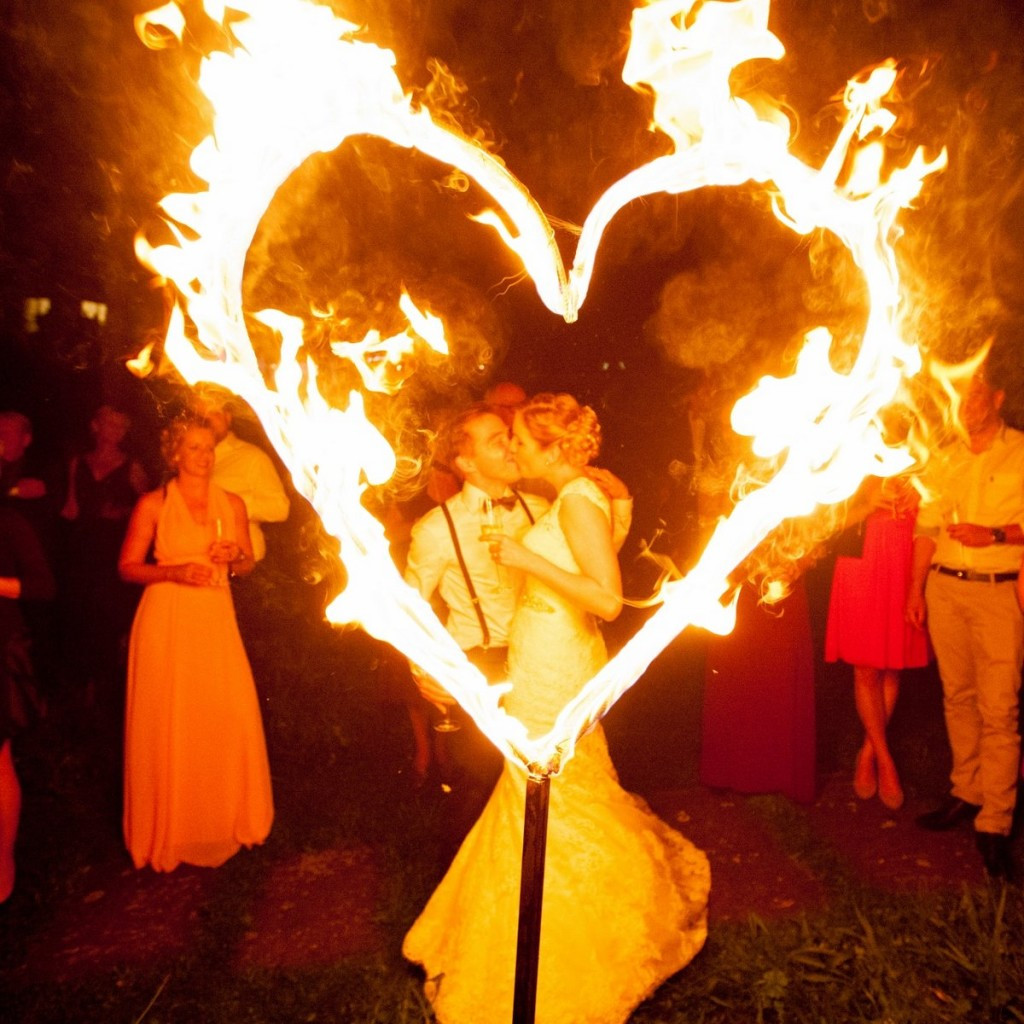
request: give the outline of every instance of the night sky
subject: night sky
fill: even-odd
[[[850,271],[840,265],[826,282],[809,267],[835,257],[774,223],[753,189],[723,190],[638,201],[618,215],[606,237],[580,322],[569,327],[547,311],[492,234],[467,220],[484,201],[472,192],[457,197],[437,187],[445,168],[363,136],[306,164],[278,194],[250,255],[245,289],[254,307],[271,302],[297,314],[326,303],[367,324],[394,301],[402,282],[448,320],[456,351],[453,371],[433,381],[444,403],[476,395],[493,375],[517,379],[529,390],[571,389],[598,408],[608,427],[607,463],[627,476],[641,453],[654,468],[666,456],[664,424],[680,394],[695,386],[698,368],[709,368],[724,392],[749,387],[754,374],[778,367],[804,329],[822,321],[842,327],[855,314],[856,298],[839,292]],[[169,385],[126,382],[121,364],[162,321],[162,300],[131,252],[134,233],[155,226],[154,202],[168,191],[191,189],[186,154],[208,130],[192,77],[205,36],[199,4],[183,4],[192,28],[183,47],[151,52],[135,38],[131,15],[155,5],[122,0],[7,0],[0,12],[0,109],[4,179],[0,247],[3,271],[0,400],[26,407],[55,445],[102,391],[124,391],[135,406],[157,412]],[[949,147],[950,167],[904,219],[903,261],[922,343],[943,353],[968,351],[989,323],[1020,318],[1024,77],[1022,17],[1014,0],[775,0],[769,24],[788,50],[783,62],[751,62],[734,77],[738,92],[773,95],[796,120],[795,151],[815,166],[836,134],[836,98],[849,77],[891,55],[901,62],[901,128],[889,145],[895,163],[919,145]],[[480,131],[553,219],[579,225],[598,196],[623,173],[667,149],[667,141],[647,130],[649,102],[620,82],[631,4],[625,0],[387,0],[331,4],[337,12],[366,26],[365,38],[395,49],[400,79],[415,93],[437,97],[431,70],[439,60],[464,87],[450,111],[464,129]],[[52,312],[28,335],[21,315],[26,296],[50,296]],[[104,301],[110,312],[102,328],[80,317],[82,299]],[[570,258],[576,238],[560,230],[564,254]]]

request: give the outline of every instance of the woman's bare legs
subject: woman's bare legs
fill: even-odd
[[[865,738],[857,757],[854,781],[855,793],[865,800],[878,791],[881,801],[891,809],[897,809],[903,804],[904,796],[898,774],[887,742],[886,729],[899,694],[900,676],[898,670],[881,670],[863,666],[854,666],[854,691],[856,708],[865,732]]]
[[[21,804],[21,789],[14,767],[11,751],[11,742],[7,740],[0,749],[0,902],[4,902],[10,895],[14,888],[15,872],[14,847],[18,828]]]

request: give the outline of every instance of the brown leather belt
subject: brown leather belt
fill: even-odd
[[[971,582],[1002,583],[1017,580],[1019,575],[1019,571],[988,573],[971,570],[959,569],[933,564],[931,570],[944,575],[948,575],[958,579]]]

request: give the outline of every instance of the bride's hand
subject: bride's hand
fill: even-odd
[[[526,569],[530,553],[523,545],[507,535],[501,534],[488,538],[488,546],[493,560],[498,564],[509,568],[521,570]]]

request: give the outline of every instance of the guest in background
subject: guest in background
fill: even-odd
[[[862,530],[862,554],[858,557],[843,555],[836,558],[826,631],[825,658],[828,662],[843,661],[853,666],[855,704],[865,735],[856,758],[853,787],[859,799],[869,799],[877,793],[884,806],[895,811],[903,805],[904,793],[885,733],[899,694],[901,669],[925,667],[931,657],[926,632],[907,623],[905,610],[910,581],[914,527],[920,498],[906,479],[894,478],[885,481],[869,480],[851,507],[847,529]]]
[[[264,449],[238,437],[234,431],[234,397],[222,390],[206,387],[199,391],[193,403],[193,413],[203,419],[215,433],[216,445],[212,481],[226,491],[238,495],[244,502],[249,522],[254,566],[252,573],[235,578],[232,584],[234,609],[249,658],[260,678],[266,678],[259,670],[268,660],[273,626],[280,618],[280,611],[273,608],[278,589],[274,584],[283,582],[275,571],[280,567],[272,548],[271,557],[267,558],[267,539],[274,524],[284,523],[290,513],[290,500],[273,461]]]
[[[939,806],[916,819],[927,830],[945,830],[973,821],[975,840],[987,874],[1008,880],[1014,872],[1009,839],[1017,801],[1020,762],[1019,697],[1024,649],[1024,619],[1016,597],[1024,534],[1024,433],[1006,425],[1001,412],[1006,396],[1004,380],[1012,378],[1017,362],[1016,347],[996,342],[984,364],[966,384],[958,413],[963,436],[935,455],[924,471],[929,497],[923,501],[915,528],[911,581],[907,604],[908,621],[919,628],[928,627],[942,681],[946,724],[952,755],[949,796]]]
[[[203,422],[185,418],[172,424],[164,434],[164,455],[176,474],[164,487],[141,497],[133,513],[118,565],[123,580],[144,585],[130,640],[125,738],[124,835],[135,866],[170,872],[181,862],[218,867],[242,847],[263,842],[270,830],[273,814],[270,778],[259,705],[249,664],[234,614],[228,573],[250,573],[254,562],[243,501],[211,481],[216,436]]]
[[[266,556],[266,541],[262,524],[284,522],[289,515],[290,503],[283,484],[269,455],[258,446],[237,437],[233,430],[234,416],[230,396],[209,389],[198,392],[192,408],[196,416],[205,420],[214,434],[216,441],[213,482],[226,491],[238,495],[244,502],[248,518],[254,561],[258,563]]]
[[[33,430],[31,420],[18,410],[0,411],[0,504],[16,509],[31,523],[51,562],[54,558],[55,542],[54,527],[55,523],[54,488],[50,480],[51,474],[43,469],[32,448]]]
[[[514,418],[515,410],[526,402],[527,398],[525,390],[519,385],[510,381],[499,381],[489,387],[484,396],[484,402],[494,408],[495,411],[505,422],[511,428]]]
[[[27,724],[36,700],[34,686],[30,636],[20,604],[25,600],[43,601],[53,599],[55,592],[54,580],[41,544],[32,527],[21,515],[0,505],[0,903],[11,895],[15,879],[14,849],[21,809],[21,792],[12,756],[11,741],[16,732]]]
[[[43,464],[33,448],[33,428],[30,419],[19,410],[0,411],[0,507],[7,507],[19,513],[31,526],[50,565],[59,564],[54,497],[57,488],[51,482],[51,474],[42,468]],[[26,599],[21,607],[34,643],[36,678],[41,691],[51,699],[54,695],[61,672],[56,617],[52,602]]]
[[[136,589],[126,585],[118,575],[118,557],[132,509],[147,486],[146,475],[140,463],[128,455],[123,446],[132,423],[127,415],[109,404],[98,407],[90,423],[92,445],[87,452],[72,457],[68,467],[67,496],[60,514],[66,524],[61,586],[61,629],[66,662],[75,664],[80,681],[86,688],[86,703],[92,703],[97,687],[113,694],[113,684],[123,671],[121,654],[137,601]]]
[[[733,576],[740,586],[734,628],[728,636],[709,636],[706,653],[699,766],[699,778],[703,785],[746,793],[781,793],[798,802],[813,802],[816,788],[815,664],[808,600],[801,574],[813,560],[813,555],[786,559],[766,543]],[[730,407],[707,381],[698,392],[707,398],[703,417],[693,405],[700,532],[709,537],[719,518],[730,513],[735,501],[732,485],[736,470],[746,453],[729,422]]]
[[[33,439],[32,422],[23,413],[13,410],[0,411],[0,502],[19,505],[24,511],[33,507],[31,503],[44,499],[49,492],[45,479],[29,465],[28,451]]]

